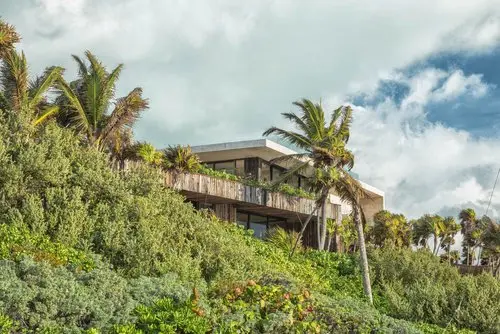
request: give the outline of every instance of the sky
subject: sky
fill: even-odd
[[[0,0],[0,16],[15,26],[24,38],[19,46],[27,55],[32,73],[37,74],[50,64],[66,67],[65,77],[70,80],[76,76],[76,66],[71,57],[91,49],[110,69],[122,62],[126,65],[116,92],[121,97],[136,86],[142,87],[151,104],[135,128],[136,138],[149,141],[159,147],[180,143],[192,145],[261,138],[263,130],[272,125],[286,128],[290,126],[279,114],[295,110],[291,102],[304,98],[321,101],[327,111],[344,104],[354,107],[354,119],[349,146],[356,154],[355,171],[362,180],[385,191],[387,209],[415,218],[425,213],[456,216],[461,208],[472,207],[481,215],[485,214],[500,161],[500,0],[425,0],[321,1],[153,0]],[[500,188],[493,195],[488,214],[494,217],[500,216]]]

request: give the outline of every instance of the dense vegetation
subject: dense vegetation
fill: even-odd
[[[396,244],[376,245],[369,251],[375,306],[369,303],[364,294],[359,260],[356,254],[301,249],[291,259],[288,254],[296,236],[276,231],[268,241],[256,240],[251,232],[217,219],[209,212],[198,212],[177,193],[163,187],[161,162],[154,150],[143,149],[142,154],[151,156],[151,162],[120,171],[111,166],[128,154],[127,134],[138,112],[148,106],[138,90],[131,91],[111,112],[102,97],[111,100],[113,80],[91,53],[86,54],[92,64],[88,69],[81,60],[80,79],[69,84],[56,102],[67,101],[56,108],[43,96],[34,104],[29,101],[35,91],[43,92],[63,79],[33,81],[34,90],[16,90],[23,76],[23,63],[2,64],[0,110],[0,332],[7,333],[290,333],[468,333],[469,329],[486,333],[500,332],[500,282],[488,274],[466,277],[424,248],[416,252]],[[10,26],[0,22],[0,55],[8,60],[17,37]],[[87,100],[82,87],[102,89],[101,97]],[[50,116],[71,105],[79,114]],[[352,223],[346,220],[342,235],[354,245],[355,239],[347,232]]]

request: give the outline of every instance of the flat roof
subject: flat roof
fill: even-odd
[[[263,148],[268,148],[273,150],[283,155],[287,155],[296,154],[297,152],[286,147],[282,145],[268,139],[259,139],[255,140],[250,140],[220,143],[192,146],[191,148],[194,153],[204,153],[209,152],[229,150],[240,149]]]

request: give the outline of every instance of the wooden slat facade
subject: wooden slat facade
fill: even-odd
[[[200,174],[193,174],[183,173],[177,174],[170,172],[166,172],[164,177],[165,185],[178,190],[185,194],[189,200],[204,200],[211,203],[218,204],[239,203],[238,207],[247,210],[257,211],[264,215],[272,215],[280,217],[293,217],[301,219],[310,214],[313,210],[315,206],[315,201],[309,199],[297,197],[275,192],[270,192],[264,189],[245,185],[239,182],[231,181]],[[334,206],[332,205],[327,208],[327,213],[328,217],[335,218]]]

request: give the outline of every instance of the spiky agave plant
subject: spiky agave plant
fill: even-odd
[[[190,146],[185,146],[178,145],[174,146],[170,146],[164,150],[164,163],[163,165],[165,169],[170,170],[177,172],[187,172],[192,173],[196,172],[200,169],[201,165],[200,160],[197,155],[193,153]]]

